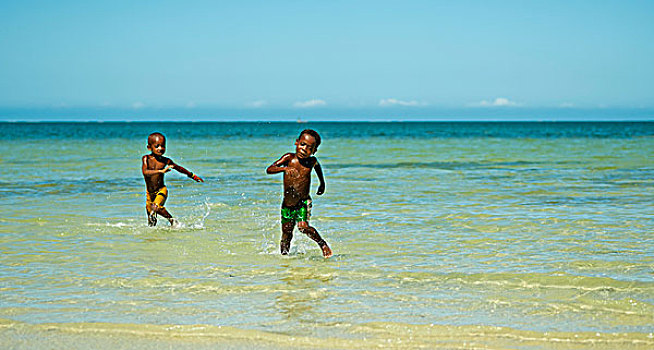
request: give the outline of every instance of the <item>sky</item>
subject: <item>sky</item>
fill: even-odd
[[[91,113],[98,119],[129,116],[180,115],[221,118],[273,118],[277,116],[324,116],[424,118],[441,115],[530,115],[531,111],[620,110],[613,118],[639,114],[637,118],[654,120],[654,1],[551,0],[545,1],[365,1],[284,1],[163,1],[66,1],[0,0],[0,120],[19,119],[39,114],[42,118]]]

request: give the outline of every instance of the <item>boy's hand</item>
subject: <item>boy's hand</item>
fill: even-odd
[[[200,177],[194,174],[193,174],[191,178],[197,182],[204,182],[204,180]]]
[[[168,165],[166,168],[162,169],[161,170],[162,173],[166,173],[170,171],[174,168],[174,165]]]
[[[325,191],[325,186],[324,184],[320,184],[317,190],[316,194],[318,195],[322,195]]]

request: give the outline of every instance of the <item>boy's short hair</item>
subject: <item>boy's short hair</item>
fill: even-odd
[[[317,149],[321,142],[321,138],[319,134],[314,130],[310,129],[304,129],[300,134],[298,138],[298,139],[303,136],[301,135],[307,134],[315,138],[316,143],[315,147]]]
[[[165,137],[162,133],[156,132],[152,133],[148,136],[148,144],[151,144],[151,140],[153,140],[156,136],[163,138],[165,141]]]

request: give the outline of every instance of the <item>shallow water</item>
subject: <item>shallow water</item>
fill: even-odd
[[[437,348],[587,348],[651,348],[654,344],[654,200],[654,123],[164,123],[160,124],[124,123],[0,123],[0,320],[0,343],[38,349],[45,344],[63,347],[89,342],[97,348],[131,347],[145,349],[163,345],[178,348],[212,348],[217,342],[226,348]],[[324,196],[315,196],[312,223],[335,251],[334,258],[323,260],[317,245],[296,231],[289,257],[278,255],[281,175],[265,175],[265,167],[293,148],[298,132],[307,126],[320,131],[324,141],[316,155],[323,167],[328,188]],[[167,156],[206,179],[200,185],[175,172],[165,175],[169,191],[168,209],[183,225],[173,230],[162,219],[155,229],[146,226],[140,161],[149,132],[162,131],[168,138]]]

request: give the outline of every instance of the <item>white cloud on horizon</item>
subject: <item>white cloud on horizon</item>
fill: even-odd
[[[310,108],[317,107],[326,106],[327,104],[324,100],[316,99],[311,99],[313,100],[294,102],[293,106],[297,108]]]
[[[146,105],[142,102],[135,102],[132,104],[132,108],[135,109],[140,109],[145,107]]]
[[[251,102],[247,105],[250,107],[256,108],[260,108],[265,106],[269,103],[265,100],[258,100],[256,101]]]
[[[397,106],[419,106],[426,105],[423,103],[418,103],[420,102],[414,100],[410,101],[404,101],[393,98],[387,98],[389,99],[384,99],[380,100],[379,105],[380,106],[384,107]]]
[[[519,104],[506,98],[500,97],[499,97],[492,101],[489,101],[483,100],[477,104],[475,104],[476,106],[487,107],[512,107],[519,106]]]

